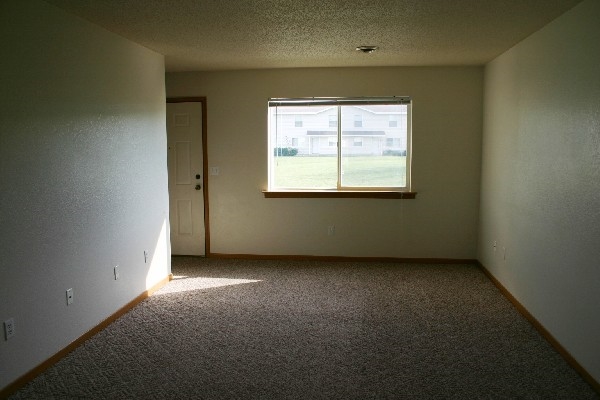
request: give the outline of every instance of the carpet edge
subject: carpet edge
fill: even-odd
[[[384,262],[432,264],[473,264],[478,265],[478,261],[475,259],[437,258],[413,258],[389,257],[333,256],[311,255],[291,255],[269,254],[241,254],[219,253],[211,253],[206,255],[207,258],[224,259],[264,260],[282,260],[305,261],[320,261],[343,262]]]

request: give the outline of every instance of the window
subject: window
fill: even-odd
[[[386,141],[386,147],[389,148],[398,148],[402,145],[401,144],[400,138],[387,138]]]
[[[388,124],[389,127],[397,127],[398,125],[398,115],[396,114],[394,115],[389,115],[389,119]]]
[[[410,192],[411,128],[411,100],[407,97],[391,97],[387,98],[321,98],[299,99],[271,99],[268,104],[269,116],[269,186],[268,191],[367,191]],[[300,131],[297,154],[276,152],[277,148],[286,147],[286,137],[291,136],[289,119],[297,116],[299,111],[303,112],[304,130]],[[392,114],[398,126],[390,127],[388,122],[392,120]],[[363,120],[368,122],[367,126],[372,128],[363,128]],[[298,137],[299,131],[294,130],[294,136]]]
[[[295,115],[295,119],[294,126],[297,127],[303,127],[303,121],[301,116],[297,115],[296,117]]]
[[[337,114],[333,115],[329,115],[329,127],[337,127]]]

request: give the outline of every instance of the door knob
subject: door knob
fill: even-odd
[[[195,188],[195,190],[201,190],[201,185],[196,185]]]

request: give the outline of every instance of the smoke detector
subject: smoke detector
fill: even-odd
[[[378,50],[378,46],[358,46],[357,48],[356,46],[356,51],[360,51],[367,54],[370,54],[377,50]]]

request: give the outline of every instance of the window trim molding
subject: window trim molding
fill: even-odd
[[[268,101],[273,106],[308,106],[312,105],[316,106],[331,105],[337,106],[340,105],[368,105],[385,103],[392,104],[411,104],[412,100],[411,96],[392,96],[388,97],[324,97],[302,98],[269,98]]]
[[[392,191],[352,190],[333,190],[263,190],[262,192],[265,198],[363,198],[386,199],[415,199],[418,192],[406,191]]]

